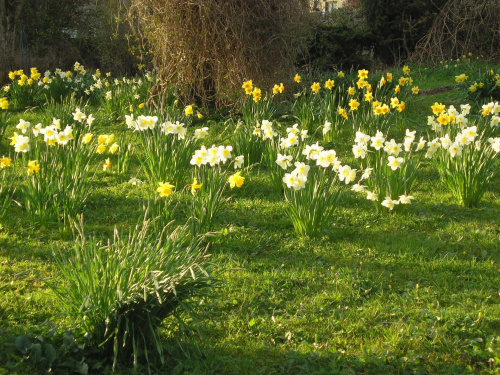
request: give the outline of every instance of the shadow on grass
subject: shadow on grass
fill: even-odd
[[[202,344],[200,348],[186,344],[181,345],[184,351],[170,351],[170,356],[165,365],[157,370],[159,374],[188,374],[192,375],[213,374],[229,375],[252,374],[272,374],[295,375],[310,374],[314,375],[347,374],[438,374],[462,373],[467,372],[467,364],[463,363],[444,362],[440,363],[430,361],[422,355],[415,353],[395,354],[389,351],[382,351],[376,354],[366,350],[362,356],[347,355],[344,351],[333,348],[319,352],[315,351],[312,344],[304,344],[301,352],[287,349],[285,345],[276,344],[264,345],[250,353],[242,352],[233,347],[230,342],[226,346],[218,347],[212,347]],[[485,364],[477,364],[478,368],[484,368]]]

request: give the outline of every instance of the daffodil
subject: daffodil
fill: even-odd
[[[253,89],[253,85],[252,80],[248,80],[243,83],[242,88],[245,90],[246,94],[251,94]]]
[[[294,81],[297,83],[300,83],[301,81],[301,76],[298,74],[297,73],[294,77]]]
[[[113,154],[119,151],[119,145],[117,143],[113,143],[109,148],[109,152],[112,154]]]
[[[239,155],[241,156],[237,156],[234,160],[234,169],[240,169],[244,162],[244,155]]]
[[[160,197],[166,197],[172,194],[172,189],[176,187],[168,182],[161,182],[160,181],[159,186],[156,191],[159,193]]]
[[[111,168],[111,162],[109,158],[107,158],[104,163],[103,166],[103,171],[105,171]]]
[[[290,155],[283,155],[279,153],[278,154],[276,162],[281,168],[285,170],[291,166],[291,164],[293,157]]]
[[[348,184],[355,179],[357,169],[352,169],[350,166],[346,165],[339,167],[339,180],[345,182],[345,184]]]
[[[399,157],[389,156],[387,165],[392,168],[390,169],[394,171],[396,170],[400,167],[404,160],[402,157]]]
[[[40,169],[40,167],[37,160],[32,160],[34,161],[29,161],[27,167],[27,171],[28,175],[35,173],[38,173]]]
[[[440,114],[445,111],[445,105],[444,105],[441,103],[435,102],[434,105],[431,106],[432,112],[433,110],[434,115],[438,116]]]
[[[193,105],[188,105],[185,109],[184,111],[185,115],[185,116],[189,116],[193,115],[194,111],[193,109]]]
[[[231,175],[228,179],[229,184],[231,189],[235,187],[240,187],[243,185],[245,178],[241,176],[241,172],[236,172],[235,174]]]
[[[106,150],[106,146],[105,144],[101,144],[97,146],[96,152],[99,154],[103,154]]]
[[[369,74],[368,70],[362,69],[363,70],[358,70],[358,78],[363,79],[367,79],[368,77],[368,72]]]
[[[93,134],[91,133],[87,133],[82,136],[82,143],[85,144],[89,144],[93,137]]]
[[[332,89],[334,86],[334,81],[330,79],[328,79],[325,83],[324,87],[326,88],[324,89],[332,90]]]
[[[140,179],[139,179],[135,177],[133,177],[127,182],[132,185],[137,186],[143,183],[142,182]]]
[[[351,99],[349,103],[349,108],[350,106],[351,111],[358,110],[358,108],[360,104],[356,99]]]
[[[319,92],[321,87],[319,83],[318,82],[314,82],[311,86],[311,90],[315,93],[318,93]]]
[[[260,89],[256,87],[252,92],[254,102],[257,102],[261,100],[261,95],[262,97],[261,91]]]
[[[404,204],[411,204],[411,200],[415,199],[414,198],[413,196],[404,194],[406,195],[401,195],[399,198],[399,203]]]
[[[383,206],[388,208],[388,209],[392,211],[394,209],[395,205],[399,204],[399,201],[395,201],[390,198],[392,197],[386,197],[384,201],[380,204]]]
[[[196,178],[194,178],[193,182],[190,186],[191,190],[190,190],[192,195],[195,195],[197,190],[201,189],[202,185],[203,184],[198,184],[198,182]]]
[[[2,169],[11,166],[11,163],[12,161],[10,157],[2,156],[0,159],[0,169]]]

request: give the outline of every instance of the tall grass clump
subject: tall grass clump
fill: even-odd
[[[164,362],[164,349],[158,329],[167,318],[187,313],[194,317],[196,306],[201,298],[207,297],[216,280],[210,273],[202,236],[192,236],[187,227],[165,228],[160,233],[150,230],[150,221],[146,220],[128,233],[120,233],[116,227],[112,238],[104,242],[94,238],[86,238],[81,223],[74,225],[78,233],[72,256],[56,251],[55,257],[65,284],[51,286],[66,309],[69,317],[79,324],[82,330],[91,336],[95,344],[102,349],[104,356],[112,361],[114,370],[120,365],[127,365],[132,362],[135,369],[140,363],[149,367]]]

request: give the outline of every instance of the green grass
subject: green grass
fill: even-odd
[[[198,330],[186,330],[166,323],[163,332],[168,361],[154,372],[168,374],[431,374],[500,373],[500,225],[500,178],[496,178],[479,207],[471,209],[459,207],[440,183],[437,173],[426,160],[414,194],[415,202],[397,212],[376,215],[370,202],[350,192],[345,194],[330,226],[317,239],[299,238],[294,235],[292,223],[284,214],[284,197],[274,189],[265,171],[248,173],[243,188],[227,193],[231,198],[216,220],[208,251],[223,283],[211,305],[205,306],[206,316],[198,322]],[[54,338],[60,362],[69,357],[80,360],[85,352],[92,374],[109,371],[99,367],[97,358],[91,351],[66,354],[61,350],[62,333],[71,328],[78,330],[64,315],[44,280],[61,281],[51,253],[53,248],[71,249],[74,241],[70,230],[59,232],[53,228],[32,228],[22,208],[13,206],[0,231],[0,375],[44,373],[35,363],[21,360],[15,349],[15,337],[21,335],[48,337],[51,329],[58,328]],[[87,234],[105,239],[112,234],[113,226],[131,227],[141,219],[146,186],[136,187],[127,183],[130,177],[140,174],[135,161],[128,176],[99,172],[83,212]],[[461,94],[452,91],[420,97],[408,109],[414,121],[425,124],[430,105],[437,101],[457,106]],[[454,82],[426,70],[421,75],[427,89]],[[37,110],[13,116],[12,124],[22,117],[36,124]],[[119,134],[120,125],[101,126],[102,132]],[[8,141],[3,139],[0,154],[9,150]],[[179,222],[183,218],[181,202],[175,217]],[[130,369],[120,369],[119,373],[130,373]],[[72,373],[59,368],[56,373]],[[343,153],[350,154],[347,146]]]

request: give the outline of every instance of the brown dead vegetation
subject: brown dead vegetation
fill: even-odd
[[[175,88],[178,96],[187,103],[196,102],[201,105],[225,106],[235,101],[234,93],[240,88],[243,80],[259,78],[257,84],[264,88],[273,82],[294,75],[294,62],[306,46],[309,13],[307,0],[235,0],[231,1],[197,0],[131,0],[127,8],[128,19],[137,35],[144,43],[145,49],[151,54],[154,65],[158,70],[158,82],[153,90],[154,101],[159,107],[164,103],[162,99],[168,89]]]

